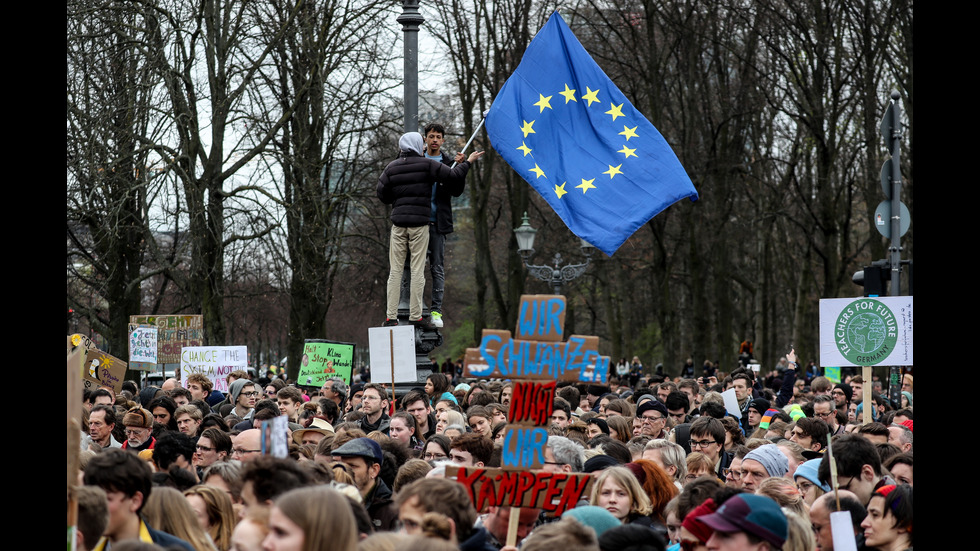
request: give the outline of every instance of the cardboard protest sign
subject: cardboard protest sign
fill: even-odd
[[[558,473],[519,471],[509,471],[495,468],[451,467],[446,468],[446,478],[454,478],[466,488],[477,511],[482,512],[489,506],[529,507],[542,509],[549,514],[559,515],[566,510],[575,507],[579,500],[589,495],[592,477],[585,473]]]
[[[302,386],[321,387],[328,379],[339,378],[350,384],[355,345],[351,343],[347,343],[316,339],[307,339],[304,345],[304,351],[296,384]]]
[[[484,329],[480,345],[477,363],[468,363],[477,356],[468,354],[464,359],[464,375],[474,377],[519,378],[542,380],[562,380],[606,383],[609,364],[609,358],[600,355],[598,351],[598,337],[592,336],[573,335],[565,342],[545,342],[513,339],[508,331]]]
[[[521,302],[517,323],[516,334],[518,339],[558,342],[562,340],[564,327],[566,304],[564,295],[522,295]]]
[[[155,369],[157,363],[158,345],[158,329],[154,326],[136,326],[130,325],[129,330],[129,368],[135,370],[140,370],[151,371]]]
[[[371,372],[371,382],[381,384],[389,384],[395,382],[418,382],[418,374],[416,364],[415,331],[413,327],[408,325],[385,327],[372,327],[368,329]]]
[[[187,388],[187,377],[193,373],[200,373],[206,376],[214,385],[214,389],[224,393],[228,393],[227,375],[236,370],[246,370],[248,366],[247,346],[207,346],[205,347],[183,347],[180,356],[180,383],[182,387]]]
[[[820,313],[820,365],[826,367],[887,365],[892,366],[913,365],[913,297],[908,296],[892,297],[864,297],[853,299],[821,299],[819,307]]]
[[[130,324],[136,326],[143,325],[156,326],[158,331],[157,344],[157,362],[162,364],[181,363],[181,352],[184,347],[196,347],[204,344],[203,315],[180,315],[146,316],[135,315],[130,317]]]
[[[529,424],[535,426],[548,426],[554,407],[554,399],[556,387],[556,382],[552,381],[544,383],[533,381],[518,381],[514,383],[507,423],[515,425]]]
[[[515,379],[504,437],[500,469],[447,467],[447,478],[454,478],[465,486],[477,510],[483,511],[487,506],[532,507],[542,509],[550,514],[558,514],[575,505],[586,493],[592,478],[586,474],[550,473],[537,470],[543,467],[557,380],[600,382],[605,383],[610,359],[598,354],[598,337],[573,335],[565,342],[561,341],[564,331],[565,297],[551,295],[526,295],[521,298],[521,308],[516,329],[518,338],[514,339],[509,331],[485,329],[479,348],[466,350],[464,374],[474,377],[499,377]],[[507,538],[513,542],[516,535],[516,524],[510,523]],[[511,518],[516,519],[520,514],[512,511]]]
[[[127,363],[117,358],[96,349],[88,349],[85,359],[85,367],[83,371],[83,382],[86,388],[93,388],[99,385],[111,387],[116,394],[122,390],[122,384],[127,368]]]

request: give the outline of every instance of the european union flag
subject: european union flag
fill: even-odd
[[[494,148],[510,166],[540,193],[573,232],[607,254],[612,255],[638,228],[667,207],[686,196],[696,201],[698,195],[688,175],[667,143],[657,130],[629,101],[596,64],[556,11],[529,45],[519,66],[497,95],[486,117],[487,132]]]

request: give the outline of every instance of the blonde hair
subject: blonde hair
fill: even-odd
[[[762,495],[770,498],[777,502],[782,508],[793,511],[806,518],[809,518],[809,509],[803,498],[801,493],[793,481],[782,477],[771,477],[762,481],[756,491],[756,495]]]
[[[649,497],[635,476],[628,468],[619,466],[605,468],[593,483],[590,504],[597,505],[602,487],[606,481],[610,479],[628,493],[630,498],[630,515],[651,515],[652,507]]]
[[[346,497],[337,491],[326,486],[295,489],[284,494],[275,501],[274,506],[304,531],[303,551],[317,551],[328,548],[339,551],[353,551],[357,549],[358,535],[356,521],[350,503]]]
[[[143,517],[151,527],[174,536],[188,542],[195,550],[216,550],[215,546],[208,535],[200,526],[196,514],[184,496],[177,489],[166,487],[154,487],[150,493],[142,510]]]
[[[198,485],[186,490],[183,494],[185,498],[192,495],[200,497],[205,503],[209,526],[208,533],[219,551],[227,551],[231,546],[231,539],[233,530],[237,522],[235,512],[229,495],[223,491],[211,486]]]
[[[816,549],[816,540],[813,531],[813,526],[809,521],[809,515],[801,515],[789,508],[783,507],[782,510],[787,519],[788,525],[788,536],[782,547],[782,551],[808,551]]]

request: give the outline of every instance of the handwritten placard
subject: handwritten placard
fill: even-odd
[[[145,316],[135,315],[130,317],[130,324],[136,326],[143,325],[156,326],[158,331],[157,363],[181,363],[181,352],[184,347],[197,347],[204,344],[203,315],[179,315]]]
[[[571,335],[566,342],[520,340],[511,338],[508,331],[485,329],[477,354],[464,356],[464,375],[474,377],[518,378],[544,380],[563,380],[606,383],[609,364],[609,358],[598,353],[598,336]]]
[[[488,506],[530,507],[543,509],[545,513],[558,515],[570,508],[574,508],[579,500],[587,496],[593,478],[587,473],[556,473],[525,471],[511,471],[493,468],[447,467],[446,472],[447,478],[454,478],[466,488],[477,511],[484,512]]]
[[[227,375],[236,370],[246,370],[248,366],[247,346],[209,346],[205,347],[184,347],[180,353],[181,386],[187,388],[187,377],[193,373],[199,373],[204,375],[214,384],[214,389],[224,393],[228,393]]]
[[[89,349],[86,354],[83,382],[89,382],[84,386],[91,388],[96,385],[111,387],[118,394],[122,389],[122,384],[127,368],[127,363],[104,352],[94,349]]]
[[[303,355],[297,381],[299,385],[304,386],[321,387],[329,378],[339,378],[350,384],[355,345],[351,343],[347,343],[311,339],[305,341]]]
[[[130,326],[129,331],[129,369],[150,371],[154,369],[157,363],[158,343],[158,329],[154,326]]]
[[[529,340],[558,342],[562,340],[563,336],[566,306],[565,297],[560,295],[522,295],[516,331],[517,338]]]

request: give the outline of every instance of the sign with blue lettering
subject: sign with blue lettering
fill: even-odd
[[[516,331],[517,339],[557,342],[562,341],[566,308],[565,297],[560,295],[522,295]]]
[[[565,380],[605,384],[609,366],[609,357],[600,355],[598,351],[598,336],[571,335],[566,342],[519,340],[511,338],[509,332],[497,330],[484,330],[479,349],[475,352],[467,351],[464,361],[464,375],[469,377],[544,380]]]

